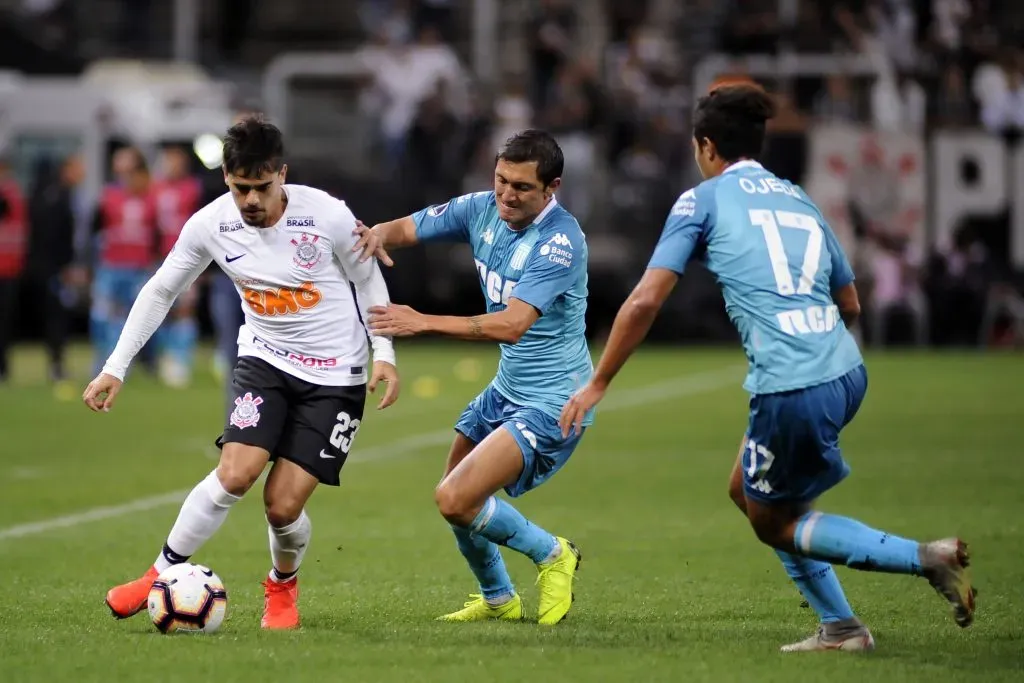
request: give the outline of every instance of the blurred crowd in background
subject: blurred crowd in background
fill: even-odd
[[[581,220],[591,252],[590,334],[599,340],[642,270],[675,197],[698,180],[690,149],[690,114],[697,97],[718,82],[755,80],[776,96],[779,110],[762,161],[774,172],[809,189],[851,253],[868,311],[862,328],[868,343],[997,346],[1024,344],[1024,304],[1017,241],[1024,240],[1024,163],[1019,163],[1024,122],[1024,2],[1005,0],[514,0],[492,3],[497,41],[490,46],[491,77],[480,75],[479,8],[467,0],[355,0],[351,2],[220,0],[189,3],[199,36],[195,60],[213,78],[229,85],[235,111],[266,108],[261,80],[275,56],[313,50],[348,53],[361,68],[360,76],[295,81],[288,107],[291,181],[318,185],[347,200],[365,223],[386,220],[491,184],[495,149],[511,132],[535,125],[555,133],[567,161],[559,199]],[[53,376],[61,377],[60,348],[72,335],[90,334],[100,356],[109,348],[133,294],[162,258],[187,215],[223,190],[216,168],[205,167],[190,144],[175,141],[141,150],[132,138],[110,139],[105,189],[90,205],[76,193],[85,172],[76,154],[36,159],[28,176],[0,149],[0,286],[0,379],[5,373],[2,350],[14,339],[45,339],[53,352]],[[182,0],[0,0],[0,68],[31,75],[77,74],[99,59],[168,60],[174,48],[172,30]],[[481,308],[471,260],[456,249],[432,246],[403,257],[388,275],[394,299],[428,310],[473,311]],[[153,368],[170,384],[188,383],[191,341],[238,307],[229,284],[211,274],[179,308],[150,355]],[[713,282],[695,267],[653,332],[657,339],[703,343],[734,338]],[[970,187],[974,176],[994,173],[1000,188],[995,206],[943,206],[939,147],[957,159],[955,187]],[[102,240],[133,220],[143,249],[122,262]],[[999,158],[979,157],[956,147],[967,135],[999,144]],[[845,66],[792,69],[826,54]],[[220,331],[225,349],[234,342],[231,321]]]

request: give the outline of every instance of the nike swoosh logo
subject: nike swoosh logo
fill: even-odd
[[[332,459],[336,457],[337,456],[331,455],[326,453],[324,449],[322,449],[319,454],[321,458],[326,459]]]
[[[241,258],[246,255],[244,252],[243,254],[235,256],[226,255],[226,259],[225,259],[227,263],[230,263]]]

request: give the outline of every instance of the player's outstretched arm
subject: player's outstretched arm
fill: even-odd
[[[370,308],[369,324],[373,333],[391,336],[412,336],[424,334],[436,334],[464,340],[481,341],[493,341],[511,344],[516,344],[540,316],[539,312],[531,305],[512,296],[506,308],[501,311],[470,317],[425,315],[407,306],[393,304],[383,307]]]
[[[649,268],[617,313],[609,338],[593,376],[590,382],[573,395],[563,408],[559,422],[565,438],[574,427],[576,433],[580,434],[584,417],[603,397],[609,385],[647,334],[665,301],[673,289],[679,278],[678,274],[665,268]]]
[[[417,243],[416,225],[411,215],[396,220],[376,225],[369,229],[361,221],[357,221],[356,227],[353,232],[357,236],[358,240],[352,248],[352,252],[359,252],[359,259],[362,263],[371,257],[375,257],[381,262],[388,266],[394,266],[393,261],[387,253],[387,249],[399,248],[413,245]]]

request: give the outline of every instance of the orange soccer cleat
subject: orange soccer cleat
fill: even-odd
[[[297,576],[286,582],[279,583],[267,578],[263,583],[265,590],[265,608],[261,623],[262,628],[275,630],[292,629],[299,627],[299,614],[297,606],[298,590]]]
[[[142,577],[124,584],[114,587],[107,592],[105,601],[115,618],[122,619],[130,617],[146,608],[149,592],[154,582],[159,575],[155,567],[150,567]]]

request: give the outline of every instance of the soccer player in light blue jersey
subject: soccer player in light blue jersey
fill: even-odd
[[[546,481],[568,461],[593,413],[580,416],[581,429],[564,436],[557,422],[562,407],[571,394],[590,379],[593,368],[584,334],[587,291],[587,246],[578,222],[554,198],[563,168],[563,155],[554,138],[542,131],[528,130],[510,138],[497,156],[493,191],[465,195],[395,221],[357,230],[364,259],[374,254],[387,265],[393,265],[386,249],[428,241],[461,241],[471,245],[488,313],[472,317],[430,316],[396,304],[371,310],[370,326],[376,334],[399,336],[438,334],[463,339],[499,342],[501,352],[497,375],[459,417],[444,476],[434,492],[438,509],[450,524],[460,549],[482,588],[461,610],[439,617],[454,622],[523,618],[522,602],[511,581],[498,546],[505,546],[528,556],[539,568],[538,623],[553,626],[565,617],[573,601],[572,582],[581,557],[574,544],[531,523],[510,504],[494,495],[501,489],[514,498]]]
[[[591,381],[565,405],[560,421],[565,435],[573,433],[606,393],[607,387],[641,341],[691,258],[703,261],[722,287],[727,312],[739,332],[750,365],[744,388],[751,393],[749,421],[729,487],[730,497],[748,518],[759,540],[775,549],[786,570],[822,622],[815,635],[781,649],[785,651],[874,649],[874,639],[849,606],[831,564],[843,564],[856,569],[922,576],[952,605],[956,623],[964,628],[973,621],[974,595],[967,572],[967,546],[956,537],[923,544],[873,529],[856,520],[813,510],[814,500],[849,475],[838,444],[840,430],[853,419],[866,393],[867,375],[858,346],[848,330],[860,312],[853,272],[836,238],[817,207],[800,188],[778,178],[754,160],[763,146],[766,122],[772,115],[772,102],[759,87],[735,86],[718,88],[700,100],[695,112],[693,148],[704,182],[678,197],[644,276],[619,311],[606,348]]]

